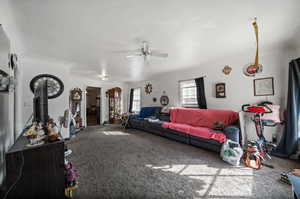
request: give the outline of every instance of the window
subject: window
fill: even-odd
[[[197,96],[196,85],[195,80],[184,80],[179,82],[180,96],[180,100],[181,106],[188,107],[193,107],[197,106]]]
[[[132,108],[132,112],[139,112],[141,107],[141,88],[135,88],[134,90],[133,99]]]

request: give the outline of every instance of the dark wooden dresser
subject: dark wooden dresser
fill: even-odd
[[[51,143],[47,143],[39,146],[27,147],[28,142],[25,137],[21,136],[6,154],[6,173],[5,188],[8,189],[17,181],[9,193],[7,199],[61,199],[65,198],[64,195],[64,141],[59,141]]]

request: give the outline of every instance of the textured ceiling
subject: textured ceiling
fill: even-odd
[[[292,44],[300,25],[299,0],[225,0],[189,0],[185,1],[179,0],[101,0],[10,0],[11,5],[23,46],[23,54],[34,57],[43,57],[49,59],[61,60],[72,63],[72,72],[87,76],[94,77],[98,74],[106,73],[110,80],[132,81],[145,79],[155,74],[192,66],[199,65],[210,60],[240,52],[254,52],[255,46],[255,39],[251,23],[253,17],[257,16],[260,29],[261,46],[263,50],[276,46],[280,47]],[[127,59],[125,54],[116,52],[126,50],[139,49],[141,40],[148,40],[153,48],[169,53],[169,58],[152,58],[148,64],[144,64],[143,59],[135,58]]]

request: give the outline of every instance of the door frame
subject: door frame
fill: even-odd
[[[87,89],[89,88],[93,88],[100,89],[99,95],[100,97],[100,103],[99,101],[100,105],[99,108],[100,120],[100,124],[95,125],[98,126],[102,125],[101,124],[102,116],[102,87],[92,86],[88,86],[88,84],[85,88],[84,102],[83,105],[84,103],[85,118],[85,122],[84,122],[86,127],[88,127],[87,122]]]

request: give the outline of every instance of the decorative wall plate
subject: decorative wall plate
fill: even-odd
[[[152,84],[151,83],[147,83],[145,87],[145,93],[148,94],[152,93]]]
[[[30,84],[30,88],[33,93],[34,93],[35,90],[39,85],[42,81],[47,80],[48,90],[48,98],[51,99],[55,98],[59,96],[63,93],[64,89],[64,85],[62,81],[57,77],[53,75],[47,74],[41,74],[36,76],[31,80]]]
[[[250,64],[250,65],[245,66],[243,70],[243,72],[246,76],[253,77],[257,74],[262,72],[263,69],[262,65],[258,64],[260,65],[251,64],[253,65]]]
[[[226,65],[223,69],[222,71],[225,75],[229,75],[231,73],[232,69],[230,66]]]

